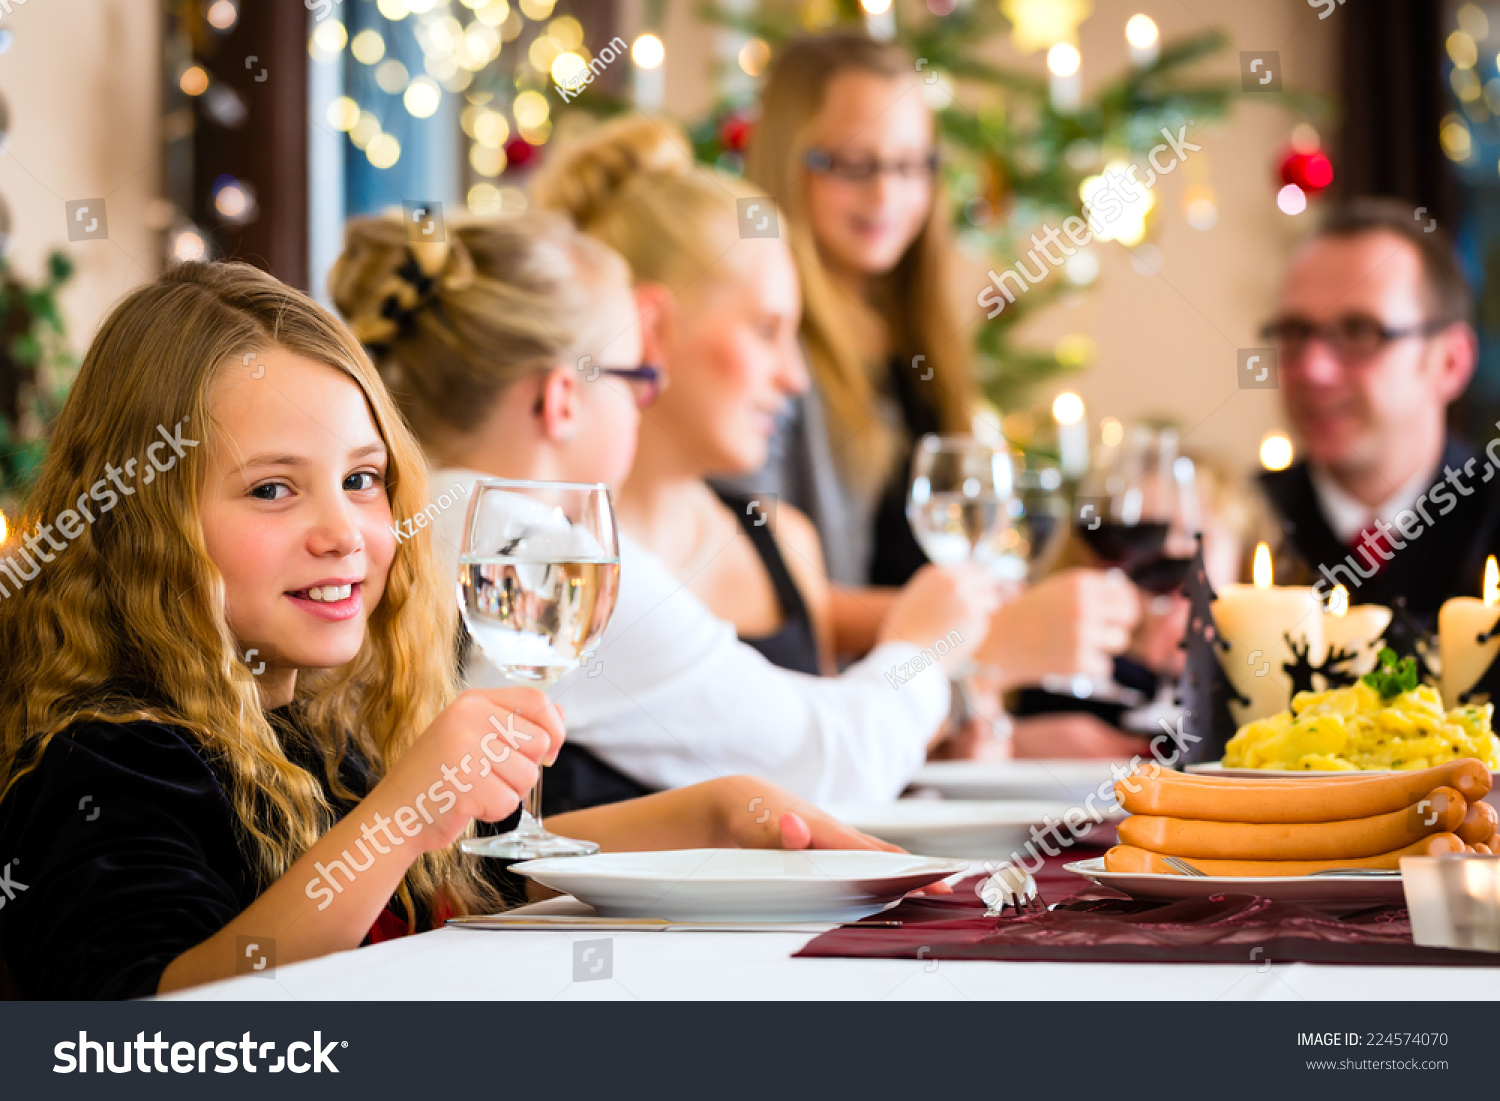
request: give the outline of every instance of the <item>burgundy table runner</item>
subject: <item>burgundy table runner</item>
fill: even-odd
[[[1304,905],[1273,901],[1246,894],[1221,894],[1199,899],[1160,903],[1136,901],[1117,891],[1098,887],[1061,867],[1065,863],[1101,855],[1103,850],[1076,848],[1048,861],[1035,874],[1043,899],[1060,905],[1048,912],[988,918],[975,891],[982,877],[970,877],[956,885],[954,895],[910,898],[876,917],[905,922],[900,928],[846,925],[812,939],[796,957],[964,959],[1075,962],[1229,963],[1290,962],[1500,967],[1500,954],[1415,946],[1405,908],[1381,907],[1335,917]]]

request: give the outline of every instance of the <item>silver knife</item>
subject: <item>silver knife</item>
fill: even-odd
[[[552,931],[574,929],[585,931],[699,931],[725,932],[796,932],[819,933],[846,923],[834,921],[826,922],[741,922],[719,921],[677,921],[653,918],[611,918],[595,916],[571,915],[500,914],[496,915],[468,915],[449,918],[447,924],[474,929],[515,929],[533,931]],[[858,925],[882,927],[901,927],[902,921],[880,921],[859,921]]]

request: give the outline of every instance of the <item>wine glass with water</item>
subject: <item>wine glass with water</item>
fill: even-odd
[[[919,440],[913,454],[911,482],[907,502],[907,518],[916,539],[929,560],[943,567],[973,560],[997,580],[1023,580],[1026,574],[1023,561],[1019,577],[1015,577],[1017,527],[1011,514],[1017,472],[1012,453],[1003,446],[993,446],[971,436],[926,434]],[[985,671],[971,664],[953,677],[967,715],[977,712],[973,678]]]
[[[500,673],[515,684],[546,688],[576,667],[602,636],[615,605],[619,573],[618,540],[613,507],[607,486],[598,484],[483,479],[475,484],[466,520],[460,560],[457,596],[462,618],[476,646]],[[551,835],[541,824],[541,775],[522,808],[519,825],[507,834],[463,841],[464,852],[517,860],[598,852],[598,844]]]
[[[1002,570],[1007,553],[1001,541],[1011,522],[1007,512],[1015,484],[1015,465],[1007,448],[991,446],[970,436],[928,434],[919,439],[912,459],[912,476],[907,505],[907,518],[919,545],[932,563],[947,566],[971,560],[985,567]]]

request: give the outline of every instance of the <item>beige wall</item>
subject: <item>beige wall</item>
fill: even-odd
[[[1100,279],[1075,304],[1061,304],[1026,322],[1021,336],[1044,345],[1071,331],[1089,334],[1098,344],[1097,363],[1070,383],[1083,396],[1093,418],[1109,413],[1124,420],[1161,413],[1175,418],[1186,433],[1185,445],[1244,469],[1255,462],[1263,433],[1282,424],[1275,392],[1237,389],[1236,349],[1260,344],[1255,332],[1271,312],[1282,265],[1318,208],[1290,218],[1276,207],[1275,159],[1299,117],[1281,106],[1251,97],[1239,100],[1226,121],[1206,127],[1202,151],[1188,156],[1204,159],[1218,206],[1218,224],[1206,232],[1189,227],[1181,209],[1189,165],[1184,165],[1158,185],[1153,240],[1162,253],[1159,275],[1139,275],[1124,248],[1112,242],[1101,249]],[[1337,29],[1332,20],[1320,22],[1305,0],[1200,0],[1192,5],[1157,5],[1150,10],[1167,40],[1213,27],[1225,31],[1231,45],[1218,59],[1202,66],[1203,74],[1239,82],[1239,51],[1279,50],[1287,84],[1331,98]],[[1081,28],[1085,72],[1106,80],[1129,63],[1123,24],[1140,7],[1135,0],[1098,0],[1093,17]]]
[[[1243,468],[1255,462],[1261,435],[1280,424],[1275,393],[1237,389],[1236,348],[1255,345],[1255,332],[1270,311],[1280,268],[1313,212],[1290,218],[1276,208],[1275,154],[1299,119],[1283,107],[1250,98],[1238,102],[1226,122],[1203,127],[1191,168],[1215,190],[1219,222],[1208,232],[1190,228],[1181,209],[1188,171],[1180,169],[1159,185],[1151,241],[1162,251],[1159,275],[1137,274],[1124,247],[1113,243],[1097,245],[1101,275],[1090,289],[1027,320],[1021,338],[1043,348],[1069,333],[1084,333],[1095,340],[1099,352],[1092,368],[1037,396],[1072,387],[1083,395],[1092,418],[1170,415],[1188,432],[1186,445]],[[1279,50],[1289,84],[1327,97],[1333,90],[1336,20],[1320,21],[1306,0],[1197,0],[1190,4],[1143,5],[1139,0],[1096,0],[1093,13],[1079,31],[1086,94],[1121,72],[1129,62],[1123,28],[1131,14],[1147,9],[1158,21],[1165,41],[1215,28],[1228,34],[1230,48],[1198,70],[1207,79],[1239,80],[1238,50]],[[692,17],[692,4],[668,4],[666,102],[671,112],[688,120],[702,116],[713,99],[707,64],[717,32]],[[994,43],[993,58],[1045,73],[1043,55],[1018,56],[1004,37]],[[626,6],[625,25],[632,37],[639,28],[637,0]],[[986,283],[981,269],[973,275],[969,304]]]
[[[81,353],[103,313],[122,293],[156,273],[159,234],[145,226],[146,204],[160,193],[162,166],[158,126],[161,22],[159,0],[30,0],[0,20],[16,36],[9,52],[0,56],[0,89],[10,106],[12,138],[8,152],[0,158],[0,191],[11,210],[16,239],[11,266],[24,279],[34,275],[53,246],[67,248],[78,271],[62,300],[75,348]],[[109,239],[68,243],[65,202],[105,198]]]

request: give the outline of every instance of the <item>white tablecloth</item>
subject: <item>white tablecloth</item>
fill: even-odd
[[[1044,963],[790,958],[810,938],[806,934],[690,932],[500,931],[447,928],[276,969],[273,975],[245,976],[168,996],[177,999],[240,1000],[562,999],[591,1000],[720,999],[733,1000],[1075,1000],[1098,1001],[1157,999],[1256,1000],[1496,1000],[1500,986],[1490,968],[1364,967],[1244,962],[1230,965]],[[574,981],[574,941],[611,939],[611,978]]]

